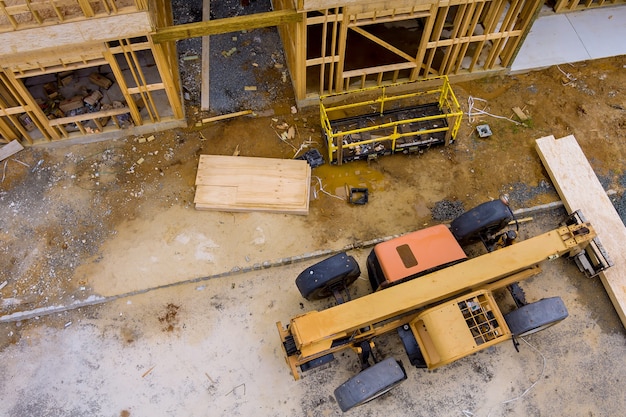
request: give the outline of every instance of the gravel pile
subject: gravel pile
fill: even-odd
[[[224,114],[245,110],[262,111],[275,107],[277,102],[288,100],[293,94],[280,37],[275,26],[247,31],[240,31],[210,36],[209,59],[209,97],[211,113]],[[194,38],[177,42],[181,77],[186,103],[195,106],[200,105],[202,71],[206,71],[202,66],[202,38]],[[211,20],[272,11],[270,0],[256,0],[247,2],[238,0],[224,0],[211,3]],[[176,24],[202,21],[202,0],[173,0],[174,20]],[[290,108],[291,103],[285,107]]]
[[[532,201],[534,199],[541,195],[552,194],[557,194],[556,190],[552,184],[546,181],[540,181],[538,186],[531,186],[527,184],[519,182],[506,185],[500,193],[509,195],[511,206],[514,210],[520,208],[526,208]]]
[[[465,212],[462,201],[459,201],[442,200],[435,203],[434,207],[431,210],[432,218],[438,222],[452,220],[459,216]]]

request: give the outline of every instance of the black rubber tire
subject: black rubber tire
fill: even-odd
[[[481,235],[495,234],[504,228],[514,218],[508,206],[500,199],[483,203],[468,211],[453,220],[450,225],[450,229],[457,240],[461,243],[467,243],[480,240]]]
[[[381,285],[385,282],[385,279],[374,249],[372,249],[366,261],[366,266],[371,287],[373,292],[377,291]]]
[[[568,316],[568,312],[564,303],[560,297],[553,297],[540,300],[534,303],[531,303],[512,311],[504,316],[506,322],[513,335],[517,337],[522,337],[537,332],[553,325],[563,320]]]
[[[388,358],[364,370],[335,389],[334,394],[338,404],[343,412],[345,412],[356,406],[363,404],[376,398],[384,394],[396,386],[407,378],[406,373],[401,363],[393,358]]]
[[[354,258],[343,252],[324,260],[308,268],[298,275],[295,282],[302,296],[308,300],[313,300],[325,298],[333,295],[332,287],[343,284],[346,288],[354,282],[360,275],[360,269],[358,264]]]

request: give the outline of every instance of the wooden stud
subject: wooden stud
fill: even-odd
[[[324,20],[322,24],[322,36],[321,53],[322,63],[320,69],[319,94],[322,95],[324,94],[324,84],[326,65],[326,45],[327,45],[326,41],[328,30],[328,9],[324,9]]]
[[[128,92],[128,88],[124,78],[124,76],[118,64],[114,54],[109,51],[105,51],[104,56],[109,64],[117,82],[120,89],[130,109],[130,113],[134,123],[138,126],[143,124],[143,121],[139,112],[137,106],[132,97]]]
[[[95,14],[89,2],[89,0],[77,0],[81,9],[82,10],[85,17],[93,17]]]
[[[18,23],[16,19],[7,11],[5,1],[0,1],[0,9],[11,24],[15,30],[18,29]]]
[[[328,93],[332,93],[335,88],[335,72],[338,61],[342,59],[340,54],[338,52],[337,44],[339,28],[340,28],[340,20],[339,9],[335,8],[333,13],[335,14],[335,18],[333,24],[331,39],[331,55],[333,59],[330,65],[330,69],[328,79],[328,87],[327,89]],[[324,38],[322,42],[326,42],[326,38]],[[340,18],[343,19],[343,13]]]
[[[176,85],[174,72],[177,67],[173,67],[168,65],[165,51],[164,44],[153,44],[153,56],[161,77],[167,97],[175,118],[179,119],[184,117],[184,110],[179,91]],[[177,70],[175,73],[178,74]]]
[[[54,129],[47,128],[48,126],[48,120],[43,111],[20,80],[19,81],[10,70],[4,70],[4,82],[5,86],[13,91],[13,96],[22,101],[21,105],[27,105],[30,110],[28,113],[34,123],[48,141],[52,139],[60,139],[59,133]]]
[[[486,23],[484,29],[484,34],[481,41],[479,41],[476,52],[470,65],[470,71],[472,71],[475,65],[478,61],[480,55],[488,39],[490,33],[494,31],[498,22],[500,15],[504,12],[505,8],[508,3],[502,0],[498,0],[500,1],[490,3],[486,15]],[[486,67],[486,61],[482,68],[485,69]]]
[[[423,63],[427,48],[428,41],[431,37],[431,35],[435,22],[437,14],[438,8],[438,4],[434,2],[431,6],[427,16],[425,18],[426,20],[417,53],[414,61],[416,64],[416,68],[411,71],[410,76],[410,81],[415,81],[419,77],[421,69],[423,68]],[[394,83],[396,82],[394,79]]]
[[[536,0],[532,1],[528,0],[525,6],[525,10],[523,11],[520,19],[521,23],[520,32],[521,30],[521,35],[515,37],[514,42],[507,42],[503,53],[502,62],[502,67],[508,67],[514,60],[529,32],[533,22],[536,20],[542,8],[543,4],[542,0]]]
[[[210,103],[210,93],[209,82],[210,78],[209,74],[210,62],[210,39],[208,35],[202,37],[202,42],[201,46],[202,50],[201,91],[201,110],[208,111]],[[210,0],[203,0],[203,8],[202,21],[210,21]]]

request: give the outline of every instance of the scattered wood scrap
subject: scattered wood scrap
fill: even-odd
[[[536,149],[560,196],[569,214],[579,209],[584,216],[594,227],[601,243],[613,263],[612,267],[600,273],[600,278],[622,322],[626,328],[626,254],[623,249],[623,245],[626,240],[626,228],[573,135],[556,140],[553,136],[544,137],[536,140]]]
[[[201,155],[196,178],[195,208],[199,210],[210,210],[239,212],[258,211],[307,215],[309,208],[309,202],[311,171],[309,164],[303,160],[233,156]]]
[[[202,119],[202,123],[204,124],[213,122],[227,119],[246,115],[249,115],[253,113],[252,110],[243,110],[245,111],[241,111],[212,117]]]
[[[0,161],[4,160],[17,153],[24,149],[24,148],[17,140],[13,140],[1,148],[0,149]]]
[[[528,118],[528,117],[524,111],[519,107],[513,107],[512,109],[516,116],[523,122],[529,119]]]

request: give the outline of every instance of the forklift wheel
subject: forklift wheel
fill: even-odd
[[[499,199],[483,203],[468,211],[453,220],[450,225],[451,231],[459,243],[469,243],[480,240],[482,236],[495,234],[504,228],[514,218],[508,206],[501,200]]]
[[[360,276],[360,269],[358,264],[354,258],[343,252],[324,260],[308,268],[298,275],[296,279],[296,284],[302,296],[308,300],[322,299],[333,295],[333,288],[339,287],[339,289],[347,288],[350,285]]]
[[[529,304],[523,306],[504,315],[505,320],[513,335],[519,337],[528,335],[537,332],[553,325],[568,317],[568,312],[566,307],[560,297],[551,297]]]
[[[376,398],[384,394],[396,386],[407,378],[405,371],[401,363],[393,358],[388,358],[364,370],[335,389],[334,394],[337,401],[342,411],[345,412],[354,407],[363,404]]]

